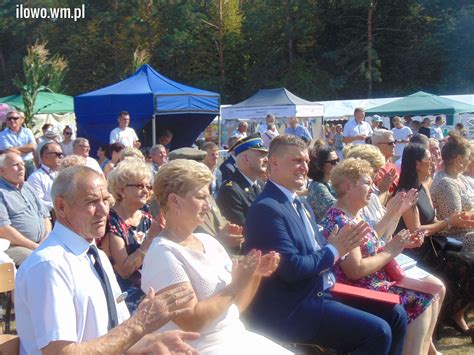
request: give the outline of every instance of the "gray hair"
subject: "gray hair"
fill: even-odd
[[[5,163],[8,156],[11,155],[16,155],[20,156],[20,155],[14,152],[10,151],[7,151],[0,154],[0,166],[1,168],[5,167]]]
[[[78,138],[76,138],[73,143],[73,149],[77,148],[75,147],[82,143],[89,143],[88,139],[80,137]]]
[[[53,184],[51,190],[51,196],[54,202],[57,197],[70,198],[76,195],[77,189],[77,185],[79,181],[83,181],[87,176],[98,177],[103,179],[103,176],[93,169],[86,166],[79,165],[75,166],[69,167],[60,171]]]
[[[373,133],[372,137],[371,138],[372,144],[376,145],[382,143],[384,143],[393,138],[393,132],[389,130],[383,129],[376,129]]]
[[[158,150],[162,149],[166,149],[163,145],[159,144],[154,145],[150,150],[149,153],[151,155],[155,154]]]

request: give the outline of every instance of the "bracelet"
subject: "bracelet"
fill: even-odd
[[[450,229],[452,226],[449,221],[449,218],[445,218],[444,221],[444,223],[445,221],[447,225],[447,229]]]

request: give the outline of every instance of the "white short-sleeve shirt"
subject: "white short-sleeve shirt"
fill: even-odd
[[[108,333],[108,316],[106,298],[97,273],[87,252],[90,246],[89,242],[58,222],[56,222],[55,227],[47,239],[22,265],[17,274],[15,289],[15,305],[17,330],[21,341],[21,354],[41,354],[41,349],[53,341],[63,341],[82,342],[91,340]],[[120,298],[121,292],[108,257],[99,249],[100,258],[111,285],[115,299]],[[129,313],[124,301],[116,304],[119,323],[129,318]]]
[[[134,147],[134,142],[139,140],[137,135],[133,128],[127,127],[123,129],[119,127],[118,127],[111,131],[110,136],[110,144],[117,142],[122,144],[126,147]]]
[[[344,127],[343,133],[343,137],[354,137],[359,135],[372,136],[373,132],[372,128],[371,128],[370,124],[365,121],[360,122],[359,124],[355,119],[356,118],[353,118],[347,122]],[[351,142],[351,144],[355,144],[356,145],[361,144],[365,144],[365,140],[356,140]]]
[[[413,134],[412,130],[408,127],[404,126],[400,128],[393,128],[391,131],[393,132],[393,136],[396,142],[395,150],[394,155],[397,156],[402,156],[404,149],[407,144],[408,143],[402,143],[402,141],[408,141],[409,139]]]

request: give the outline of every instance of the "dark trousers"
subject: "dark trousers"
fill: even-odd
[[[322,346],[349,352],[353,355],[359,354],[364,355],[401,354],[402,352],[407,325],[407,316],[403,307],[399,305],[391,305],[383,303],[353,298],[342,301],[327,292],[324,297],[323,311],[320,328],[314,342]]]

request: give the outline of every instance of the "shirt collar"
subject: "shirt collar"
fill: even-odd
[[[271,182],[282,191],[292,204],[297,196],[296,192],[293,192],[286,188],[278,184],[274,181],[270,179]]]
[[[0,177],[0,182],[1,182],[8,187],[12,189],[19,190],[21,190],[22,186],[24,186],[24,182],[18,187],[15,185],[11,183],[2,177]]]
[[[243,172],[239,170],[239,171],[242,175],[248,182],[251,186],[255,185],[257,180],[252,181],[250,178],[246,176]]]
[[[76,255],[80,255],[86,253],[91,245],[96,245],[94,240],[91,244],[85,239],[81,236],[76,233],[69,228],[61,224],[60,222],[56,221],[52,233],[57,234],[59,238],[58,238],[67,249]]]

